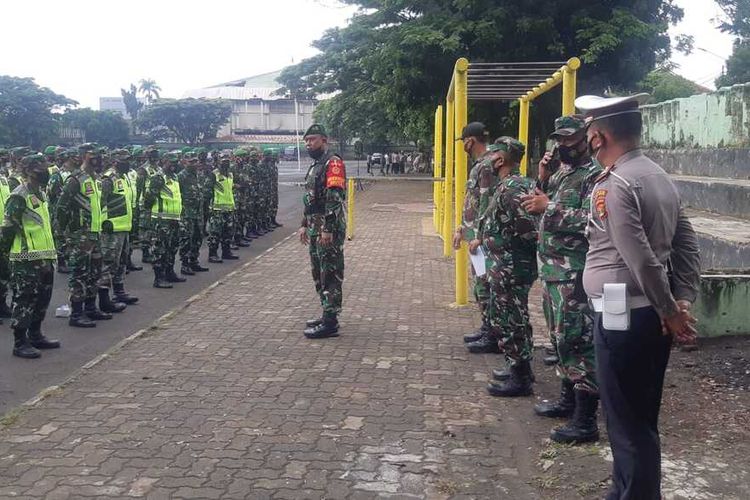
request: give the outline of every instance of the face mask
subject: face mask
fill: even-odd
[[[322,148],[317,149],[313,150],[308,150],[308,152],[309,156],[315,160],[317,160],[322,157],[324,152]]]
[[[116,167],[117,171],[122,174],[127,173],[129,170],[129,163],[119,162],[116,165]]]
[[[44,170],[45,171],[39,171],[34,173],[34,176],[37,181],[40,185],[41,187],[45,187],[47,186],[49,181],[50,175],[48,171]]]
[[[559,145],[558,150],[561,161],[566,164],[571,165],[575,164],[582,156],[582,153],[579,149],[580,143],[572,146]]]

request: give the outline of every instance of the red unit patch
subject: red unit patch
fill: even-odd
[[[327,162],[326,181],[326,188],[339,188],[344,189],[346,180],[345,167],[343,161],[339,158],[333,158]]]
[[[594,195],[594,203],[596,212],[601,221],[607,218],[606,199],[607,189],[598,189]]]

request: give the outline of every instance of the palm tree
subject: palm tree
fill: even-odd
[[[149,104],[150,104],[152,100],[160,98],[159,92],[162,90],[158,84],[152,79],[141,79],[139,83],[139,90],[144,96]]]

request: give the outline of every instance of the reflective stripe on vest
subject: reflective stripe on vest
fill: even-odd
[[[213,197],[210,208],[215,211],[235,211],[235,203],[233,193],[233,176],[231,172],[225,177],[219,170],[214,170],[215,181],[213,191]]]
[[[182,208],[181,194],[179,184],[177,180],[164,176],[165,185],[162,188],[159,194],[159,197],[156,202],[156,206],[157,210],[152,212],[151,217],[153,218],[171,220],[180,220],[181,216]]]
[[[127,175],[120,175],[114,172],[109,176],[113,185],[113,187],[106,204],[106,220],[109,220],[113,226],[113,231],[120,232],[126,232],[131,231],[132,227],[134,190],[133,190],[130,179]]]
[[[101,232],[102,213],[101,210],[101,197],[100,182],[85,174],[79,178],[81,192],[76,197],[83,209],[90,213],[91,221],[90,231],[94,233]],[[83,226],[83,219],[81,223]]]
[[[10,190],[7,178],[0,176],[0,214],[4,214],[5,209],[5,205],[10,195]]]
[[[8,259],[12,261],[56,260],[57,255],[52,234],[47,202],[33,193],[26,193],[25,197],[26,207],[22,216],[22,231],[15,234]]]

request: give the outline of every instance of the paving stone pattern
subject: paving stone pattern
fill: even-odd
[[[346,246],[345,299],[340,338],[314,341],[302,337],[303,321],[318,314],[305,249],[293,237],[229,277],[171,317],[89,369],[21,415],[0,434],[0,497],[57,499],[90,497],[203,498],[540,498],[539,492],[531,480],[535,459],[523,419],[529,416],[530,401],[503,401],[487,397],[482,388],[497,357],[468,355],[459,337],[478,325],[474,307],[453,309],[452,262],[442,258],[440,240],[430,234],[429,183],[374,183],[357,197],[356,238]]]

